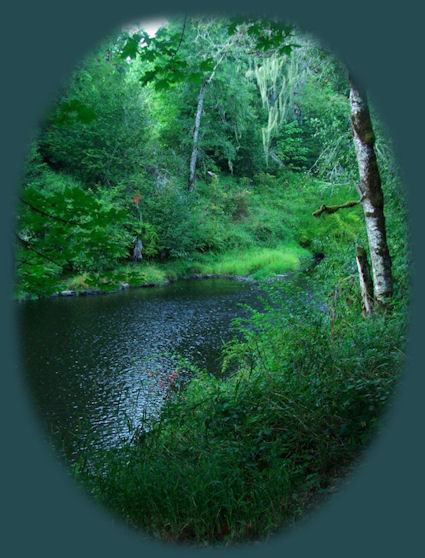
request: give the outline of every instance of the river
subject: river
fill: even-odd
[[[231,325],[233,318],[249,316],[249,312],[242,304],[261,309],[261,289],[255,283],[225,279],[177,281],[162,287],[131,289],[110,295],[48,298],[32,301],[21,301],[18,305],[18,319],[22,367],[32,402],[44,428],[61,454],[71,460],[82,452],[115,446],[129,438],[134,427],[158,413],[166,393],[160,384],[176,370],[183,370],[170,355],[179,354],[197,367],[216,373],[220,368],[221,346],[235,335]]]

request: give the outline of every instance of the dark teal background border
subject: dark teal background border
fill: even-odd
[[[342,491],[296,528],[264,545],[234,549],[193,550],[143,541],[140,536],[126,530],[97,508],[69,481],[39,432],[37,422],[27,401],[18,363],[13,305],[11,299],[13,256],[13,224],[17,186],[31,132],[39,123],[62,78],[68,74],[73,64],[105,34],[123,23],[151,15],[180,13],[186,8],[199,8],[196,2],[125,0],[117,2],[94,0],[74,0],[68,3],[47,0],[30,3],[19,1],[2,8],[1,29],[1,153],[2,157],[1,216],[0,222],[2,297],[1,328],[1,483],[1,530],[0,547],[5,557],[23,557],[140,556],[226,555],[349,558],[418,556],[422,547],[424,481],[424,413],[425,373],[421,355],[424,344],[422,278],[424,274],[423,224],[424,192],[424,120],[422,11],[413,0],[396,3],[367,0],[298,0],[291,2],[217,0],[214,4],[218,9],[277,15],[312,32],[336,53],[367,86],[370,94],[391,132],[404,175],[410,204],[414,267],[409,363],[384,429]]]

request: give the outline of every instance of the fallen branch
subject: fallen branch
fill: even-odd
[[[366,316],[372,313],[373,308],[374,294],[373,296],[374,288],[373,281],[367,256],[365,249],[363,247],[357,246],[356,251],[356,260],[359,273],[362,301],[363,316]]]

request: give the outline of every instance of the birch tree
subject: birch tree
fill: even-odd
[[[339,205],[328,206],[324,204],[312,215],[318,217],[323,213],[332,214],[340,209],[352,207],[361,203],[363,208],[373,275],[373,299],[378,306],[385,307],[393,293],[393,284],[391,268],[391,260],[387,243],[384,210],[384,199],[377,159],[374,147],[375,141],[375,136],[372,125],[369,108],[365,93],[358,85],[351,75],[349,79],[350,86],[351,128],[358,166],[360,180],[356,186],[360,197],[357,201],[349,201]],[[365,282],[363,275],[359,267],[361,285]]]
[[[391,260],[387,243],[384,210],[384,199],[381,184],[381,180],[374,148],[375,138],[372,126],[369,109],[365,94],[350,75],[351,128],[358,164],[360,181],[358,187],[361,197],[366,226],[373,273],[374,287],[374,298],[378,304],[384,305],[392,295],[393,287],[391,268]]]

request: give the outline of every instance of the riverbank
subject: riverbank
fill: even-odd
[[[309,266],[318,257],[295,243],[282,243],[273,248],[257,248],[229,251],[219,254],[194,254],[178,260],[171,260],[164,263],[143,261],[139,263],[131,263],[123,265],[114,270],[94,273],[86,273],[65,277],[59,282],[54,291],[46,296],[84,296],[116,293],[129,288],[146,288],[166,285],[171,282],[184,279],[197,279],[220,278],[239,280],[262,281],[281,280],[289,273]],[[32,294],[26,293],[20,293],[17,298],[30,298]]]
[[[159,421],[152,424],[149,431],[136,430],[130,441],[122,447],[96,453],[87,468],[84,454],[73,466],[73,474],[95,498],[130,525],[162,540],[200,545],[224,545],[266,538],[278,530],[289,526],[312,509],[338,487],[339,481],[368,444],[391,397],[403,359],[404,331],[401,314],[397,309],[389,316],[376,315],[363,321],[359,302],[339,302],[337,313],[328,315],[317,305],[313,305],[293,280],[274,286],[264,312],[253,312],[252,317],[238,322],[238,338],[224,346],[224,368],[215,375],[197,370],[183,391],[173,391],[173,382],[184,366],[177,360],[170,381],[159,377],[158,388],[164,390],[166,403]],[[229,376],[227,367],[233,363],[237,369]],[[346,284],[347,295],[352,288]]]

